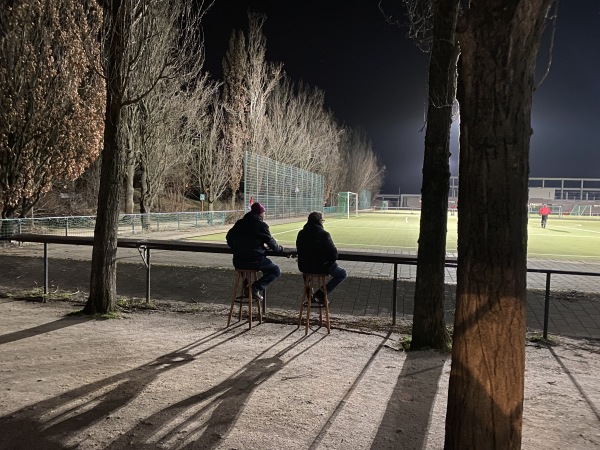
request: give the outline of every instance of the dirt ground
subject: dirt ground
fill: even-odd
[[[2,321],[0,340],[0,449],[155,449],[443,449],[444,425],[450,357],[433,351],[406,353],[398,350],[399,333],[370,329],[337,316],[331,335],[313,325],[307,336],[289,321],[271,319],[249,330],[245,320],[226,329],[227,309],[222,306],[198,306],[188,311],[124,310],[117,319],[97,320],[66,314],[81,309],[83,304],[71,301],[35,302],[7,297],[0,298]],[[560,339],[555,346],[545,346],[529,340],[527,348],[523,438],[523,449],[600,449],[600,343]]]

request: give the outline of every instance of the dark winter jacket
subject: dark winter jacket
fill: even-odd
[[[226,236],[227,243],[233,251],[234,259],[234,265],[246,263],[259,263],[265,256],[266,251],[265,245],[273,251],[283,251],[283,247],[277,243],[275,239],[271,236],[268,225],[262,219],[259,215],[253,212],[247,212],[242,219],[238,220],[228,232]]]
[[[302,230],[298,233],[296,243],[299,270],[304,273],[329,273],[330,269],[336,266],[336,262],[338,255],[337,250],[329,233],[324,228],[320,222],[309,220],[304,226]]]

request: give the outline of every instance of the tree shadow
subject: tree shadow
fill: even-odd
[[[600,423],[600,410],[596,406],[591,398],[587,394],[583,388],[577,380],[574,374],[569,369],[563,361],[561,357],[557,355],[555,351],[549,346],[547,348],[566,374],[585,400],[591,410]]]
[[[84,318],[72,316],[67,316],[55,321],[27,329],[1,335],[0,336],[0,345],[43,334],[47,333],[71,326],[83,323],[89,320],[89,318]]]
[[[371,450],[394,449],[420,449],[425,447],[433,407],[436,401],[439,381],[442,375],[445,363],[451,356],[431,351],[414,351],[408,353],[397,381],[389,400],[383,417],[371,446]]]
[[[62,443],[96,423],[106,418],[135,399],[146,387],[162,374],[192,361],[199,355],[209,351],[245,333],[246,329],[236,331],[232,336],[225,336],[231,333],[231,329],[220,330],[197,341],[140,366],[69,391],[52,398],[27,406],[16,412],[0,418],[1,449],[9,448],[34,450],[39,449],[56,449],[69,448]],[[191,351],[207,344],[212,344],[197,351]],[[216,343],[210,342],[219,339]]]

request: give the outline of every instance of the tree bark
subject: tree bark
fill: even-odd
[[[100,184],[92,257],[92,264],[90,282],[90,294],[84,310],[85,314],[107,313],[116,309],[116,268],[118,221],[123,184],[123,149],[119,146],[118,131],[122,108],[123,80],[120,78],[124,45],[124,33],[114,32],[107,50],[109,55],[106,61],[107,82],[106,112]],[[119,22],[120,1],[113,0],[105,10],[105,21]]]
[[[453,106],[456,92],[456,68],[458,49],[455,40],[455,33],[459,0],[434,0],[432,5],[433,17],[433,39],[429,71],[429,95],[423,171],[422,200],[413,322],[411,346],[412,350],[428,347],[439,349],[448,349],[450,337],[446,328],[444,313],[445,287],[444,283],[445,269],[449,176],[450,136]]]
[[[532,131],[530,121],[535,61],[550,0],[484,1],[472,2],[464,23],[459,25],[461,52],[459,67],[458,96],[461,108],[460,159],[460,185],[459,194],[457,299],[446,424],[445,449],[520,449],[523,407],[527,234],[527,183],[529,172],[529,142]]]

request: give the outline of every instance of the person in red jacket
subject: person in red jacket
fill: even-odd
[[[540,208],[539,213],[541,216],[541,227],[546,229],[546,225],[548,216],[551,212],[550,208],[545,204]]]

